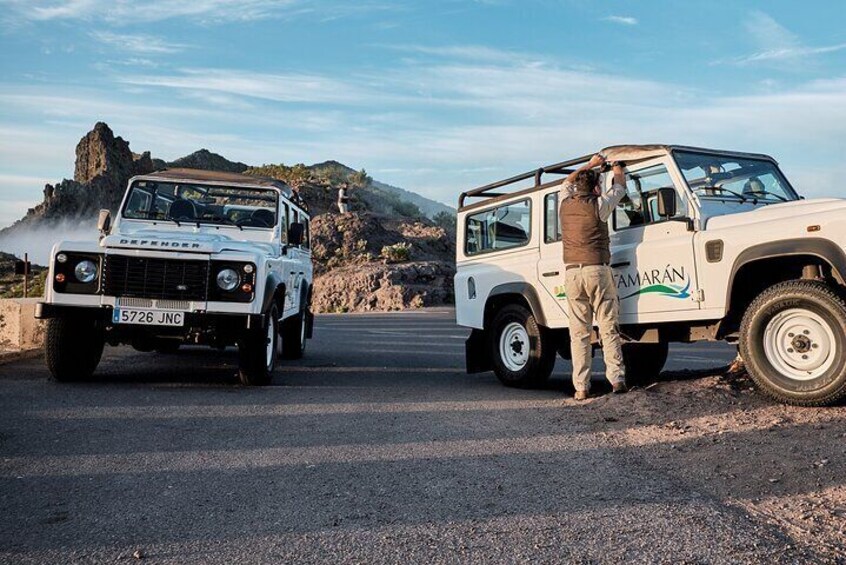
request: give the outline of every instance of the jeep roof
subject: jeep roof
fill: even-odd
[[[547,166],[461,193],[459,200],[459,211],[474,208],[499,199],[530,193],[534,191],[549,187],[561,181],[557,179],[542,183],[541,179],[543,174],[566,175],[573,171],[572,167],[589,161],[593,154],[583,156]],[[644,145],[618,145],[606,147],[600,151],[607,159],[613,161],[617,160],[631,163],[669,154],[676,150],[690,151],[723,155],[730,155],[754,159],[764,159],[776,162],[773,158],[765,154],[720,150],[680,145],[654,144]],[[501,192],[495,190],[533,178],[534,182],[533,186],[518,188],[510,192]],[[467,198],[486,199],[481,201],[465,204]]]

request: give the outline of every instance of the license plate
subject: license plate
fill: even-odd
[[[113,323],[118,324],[148,325],[153,326],[184,326],[184,312],[164,311],[157,310],[135,309],[115,308],[113,312]]]

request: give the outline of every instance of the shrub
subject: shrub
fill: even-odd
[[[396,263],[408,261],[410,259],[411,251],[411,244],[406,242],[400,242],[395,244],[383,247],[381,253],[382,258],[388,263]]]

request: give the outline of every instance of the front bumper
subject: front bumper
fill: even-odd
[[[230,326],[240,326],[246,329],[264,327],[266,317],[262,314],[250,314],[226,312],[185,312],[185,323],[184,328],[200,328],[214,326],[224,323]],[[112,326],[113,306],[87,306],[56,304],[42,302],[35,305],[35,319],[69,318],[74,317],[84,317],[93,318],[103,323],[108,327]],[[156,326],[137,326],[141,328],[148,328]]]

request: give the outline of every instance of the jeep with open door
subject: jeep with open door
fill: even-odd
[[[46,363],[53,377],[61,382],[90,378],[98,365],[105,345],[129,344],[141,351],[175,352],[184,343],[222,348],[232,345],[238,346],[240,381],[247,385],[264,385],[271,381],[279,351],[286,360],[302,357],[314,323],[310,310],[313,269],[309,241],[309,215],[307,206],[291,188],[277,180],[238,174],[185,169],[173,169],[132,178],[114,223],[108,210],[100,212],[100,240],[57,243],[52,250],[44,302],[37,306],[36,316],[46,320]]]
[[[846,201],[832,198],[803,199],[794,189],[773,158],[766,155],[664,145],[610,147],[601,152],[608,160],[626,163],[627,193],[609,219],[614,277],[618,291],[627,378],[631,383],[658,375],[666,362],[669,343],[720,340],[738,344],[749,373],[761,391],[780,401],[800,405],[827,405],[846,397]],[[463,193],[459,200],[455,289],[457,323],[473,329],[465,347],[468,372],[492,370],[508,386],[531,386],[549,378],[557,353],[569,357],[568,317],[558,209],[561,178],[589,160],[589,155],[542,168]]]

